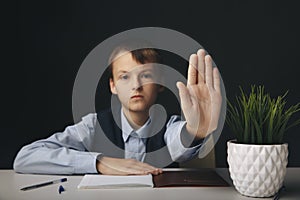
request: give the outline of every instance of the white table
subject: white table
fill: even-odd
[[[0,170],[0,200],[17,200],[22,199],[31,200],[38,199],[53,200],[57,199],[72,200],[82,199],[91,200],[95,199],[100,200],[100,199],[107,200],[113,199],[120,200],[164,200],[168,199],[173,200],[198,200],[202,199],[207,200],[241,200],[248,199],[257,200],[261,198],[251,198],[240,195],[233,186],[229,187],[187,187],[165,188],[137,188],[115,189],[98,189],[82,190],[76,188],[83,176],[72,176],[42,175],[20,174],[15,173],[13,170]],[[280,199],[285,200],[291,199],[296,200],[300,200],[300,168],[288,168],[285,181],[286,191],[282,195]],[[51,185],[27,191],[21,191],[20,188],[37,183],[58,179],[63,177],[67,177],[68,181],[62,184],[66,190],[60,194],[58,192],[58,188],[60,184]],[[216,171],[227,181],[232,184],[228,174],[228,169],[223,168]],[[268,200],[273,198],[263,198],[261,199]]]

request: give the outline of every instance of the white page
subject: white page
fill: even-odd
[[[150,174],[148,175],[121,176],[107,175],[85,175],[78,186],[78,189],[88,189],[107,188],[112,188],[133,187],[153,187],[152,175]]]

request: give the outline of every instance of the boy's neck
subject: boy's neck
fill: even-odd
[[[127,119],[129,123],[134,130],[136,130],[140,128],[145,124],[149,117],[149,116],[148,112],[134,112],[127,110],[124,109],[123,111],[125,116]]]

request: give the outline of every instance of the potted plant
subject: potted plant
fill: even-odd
[[[288,152],[288,144],[283,142],[283,138],[286,131],[290,128],[300,123],[300,119],[290,122],[291,116],[300,110],[300,102],[286,109],[286,99],[287,92],[283,95],[273,98],[267,93],[265,93],[263,86],[258,86],[252,85],[251,90],[249,95],[245,94],[242,88],[240,87],[241,96],[237,96],[235,105],[228,100],[228,107],[226,119],[226,123],[236,136],[236,140],[227,141],[227,151],[228,155],[227,160],[229,167],[230,176],[237,191],[246,196],[257,197],[269,197],[275,195],[278,190],[282,187],[286,171]]]

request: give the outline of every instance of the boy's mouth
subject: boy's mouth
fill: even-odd
[[[143,96],[141,95],[134,95],[130,98],[132,99],[136,99],[143,98]]]

